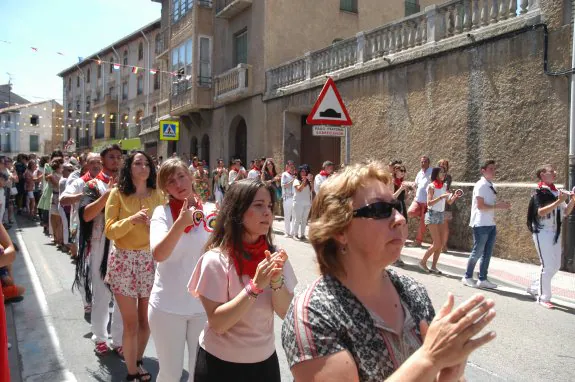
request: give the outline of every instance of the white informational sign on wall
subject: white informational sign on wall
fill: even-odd
[[[343,127],[332,126],[326,125],[315,125],[311,128],[313,128],[313,136],[332,137],[345,137],[346,133],[346,129]]]

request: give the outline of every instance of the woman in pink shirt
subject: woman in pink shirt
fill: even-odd
[[[297,281],[285,250],[276,250],[272,242],[272,228],[275,193],[259,179],[246,179],[233,184],[227,192],[216,222],[216,226],[205,247],[207,252],[201,257],[193,273],[188,286],[189,292],[200,299],[209,319],[200,335],[193,381],[280,382],[279,365],[274,343],[274,313],[283,319],[292,300],[294,287]]]

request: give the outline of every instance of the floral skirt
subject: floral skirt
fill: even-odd
[[[153,286],[155,271],[153,257],[150,250],[132,250],[122,249],[114,247],[109,256],[106,276],[104,281],[111,286],[112,293],[134,298],[145,298],[149,297]]]

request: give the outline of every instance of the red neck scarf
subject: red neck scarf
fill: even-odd
[[[321,170],[320,173],[321,176],[329,177],[330,175],[327,171],[323,170]]]
[[[106,174],[102,171],[96,176],[96,179],[98,179],[107,184],[111,183],[112,177]]]
[[[436,189],[440,189],[443,188],[444,182],[437,180],[436,179],[433,183]]]
[[[538,184],[538,188],[548,187],[551,190],[555,192],[559,191],[558,190],[554,184],[551,184],[549,185],[543,182],[539,182]]]
[[[179,215],[183,205],[184,201],[173,198],[170,198],[169,203],[170,208],[172,216],[174,222],[176,221]],[[194,197],[194,199],[196,203],[196,210],[203,210],[203,205],[202,205],[200,200]],[[193,225],[192,225],[185,227],[185,233],[189,233],[190,231],[193,227]]]
[[[253,279],[258,265],[265,257],[265,251],[270,249],[269,248],[265,235],[261,235],[257,242],[250,244],[243,242],[243,254],[236,251],[232,257],[236,271],[240,277],[246,275]]]
[[[88,181],[93,179],[93,178],[90,173],[89,171],[85,173],[81,178],[84,182],[88,182]]]
[[[400,187],[403,182],[403,178],[394,178],[394,184],[398,187]]]

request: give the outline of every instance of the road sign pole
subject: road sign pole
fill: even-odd
[[[349,165],[350,163],[351,140],[350,132],[351,132],[350,126],[346,126],[345,143],[345,165]]]

